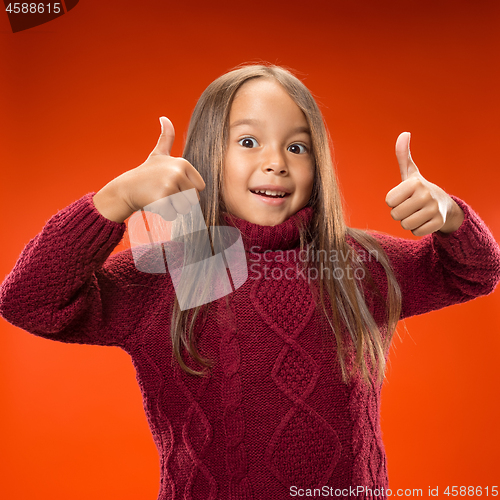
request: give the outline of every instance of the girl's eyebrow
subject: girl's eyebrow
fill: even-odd
[[[261,120],[249,118],[245,118],[243,119],[238,120],[230,125],[230,128],[234,128],[243,125],[257,125],[263,122],[259,121]],[[292,134],[305,133],[309,135],[311,135],[309,126],[299,126],[292,131]]]
[[[310,128],[307,126],[302,126],[295,128],[292,132],[293,134],[304,133],[311,135]]]
[[[246,119],[242,119],[238,120],[230,125],[230,129],[231,128],[243,125],[255,125],[260,123],[260,120],[256,119],[248,118],[244,118]]]

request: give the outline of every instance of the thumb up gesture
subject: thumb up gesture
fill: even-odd
[[[191,208],[198,203],[198,192],[205,189],[205,183],[201,175],[188,161],[183,158],[171,156],[171,151],[175,136],[174,128],[170,120],[165,117],[160,117],[161,133],[156,146],[143,164],[122,174],[114,179],[93,196],[93,201],[96,209],[105,217],[116,222],[122,222],[136,211],[154,203],[154,210],[166,220],[175,220],[178,213],[183,214],[190,212]]]
[[[410,140],[410,133],[405,132],[399,135],[396,144],[396,155],[399,166],[402,182],[388,192],[386,202],[391,209],[391,215],[394,220],[401,221],[402,228],[410,231],[417,236],[423,236],[439,230],[444,233],[450,233],[459,228],[464,218],[464,213],[454,200],[440,187],[426,180],[422,175],[411,157],[409,144]]]

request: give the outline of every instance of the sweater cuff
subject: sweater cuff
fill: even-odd
[[[50,224],[46,228],[53,236],[62,238],[66,245],[70,247],[77,246],[81,255],[89,262],[96,261],[103,263],[122,239],[126,229],[126,224],[112,221],[104,217],[96,208],[93,202],[93,197],[96,193],[90,192],[58,212],[50,220]]]
[[[450,195],[452,198],[464,212],[464,220],[458,229],[450,233],[444,233],[437,231],[433,233],[434,241],[447,252],[455,256],[457,260],[464,262],[473,259],[477,255],[484,259],[484,250],[489,247],[499,259],[500,253],[500,249],[492,234],[486,225],[474,210],[466,203],[456,196]]]

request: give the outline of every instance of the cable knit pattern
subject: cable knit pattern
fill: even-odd
[[[297,339],[309,322],[315,310],[316,304],[306,281],[300,277],[296,280],[281,279],[271,286],[269,280],[265,280],[265,274],[263,270],[252,287],[250,298],[255,309],[270,328],[284,343],[272,368],[271,377],[279,389],[291,400],[292,406],[279,423],[266,450],[265,457],[269,467],[280,481],[289,486],[298,484],[312,486],[325,483],[334,468],[340,453],[340,443],[334,430],[325,420],[306,403],[306,399],[315,387],[321,371],[314,359],[300,344]],[[281,270],[275,276],[286,276],[286,270],[293,266],[276,263],[273,269]],[[301,451],[311,445],[315,450],[314,455],[305,455]],[[273,253],[267,255],[268,260],[273,259]]]
[[[239,342],[237,336],[237,324],[234,310],[234,306],[231,302],[227,307],[222,308],[218,316],[218,325],[222,333],[220,347],[220,363],[223,374],[223,388],[222,392],[223,406],[223,414],[226,442],[226,465],[228,473],[230,498],[245,500],[255,499],[251,483],[247,476],[248,472],[247,453],[244,440],[245,436],[245,421],[241,405],[243,396],[241,378],[239,371],[241,366],[241,360]]]
[[[304,208],[278,226],[264,227],[224,214],[225,223],[240,229],[248,256],[248,280],[232,294],[211,303],[205,316],[200,316],[195,329],[199,352],[215,364],[206,378],[184,373],[172,359],[170,324],[175,293],[169,273],[147,274],[136,270],[130,249],[110,256],[127,227],[103,218],[93,205],[91,192],[53,216],[38,235],[27,244],[15,266],[0,287],[0,313],[9,322],[33,334],[57,341],[119,347],[129,354],[134,365],[152,435],[159,453],[161,475],[158,500],[277,500],[291,498],[293,488],[355,489],[362,486],[374,490],[388,487],[387,463],[379,423],[381,386],[365,384],[358,379],[343,384],[331,331],[318,306],[317,291],[298,270],[299,222],[308,225],[314,216],[311,208]],[[402,318],[460,303],[492,292],[500,279],[500,249],[485,224],[465,202],[454,197],[466,214],[462,226],[452,234],[435,233],[413,241],[373,232],[388,255],[403,292]],[[387,281],[382,266],[375,260],[365,262],[383,297],[387,291]],[[384,309],[367,288],[367,303],[383,332]],[[158,253],[144,251],[141,259],[158,259]],[[192,368],[200,368],[183,352],[184,361]],[[357,497],[374,498],[364,492]],[[165,250],[176,252],[170,243]]]
[[[373,490],[383,488],[388,489],[386,461],[385,452],[381,438],[379,418],[380,398],[381,387],[374,384],[370,387],[358,381],[354,382],[351,390],[349,402],[349,409],[353,424],[353,433],[352,446],[354,458],[353,477],[353,484],[364,485]],[[373,496],[381,498],[378,494]]]

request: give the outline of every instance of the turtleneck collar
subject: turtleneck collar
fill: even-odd
[[[261,253],[268,251],[286,250],[298,247],[300,238],[299,226],[301,222],[304,226],[308,227],[311,222],[314,210],[310,207],[304,207],[282,223],[275,226],[263,226],[249,222],[231,215],[226,212],[222,212],[223,219],[227,225],[235,227],[241,232],[245,250],[254,253]]]

